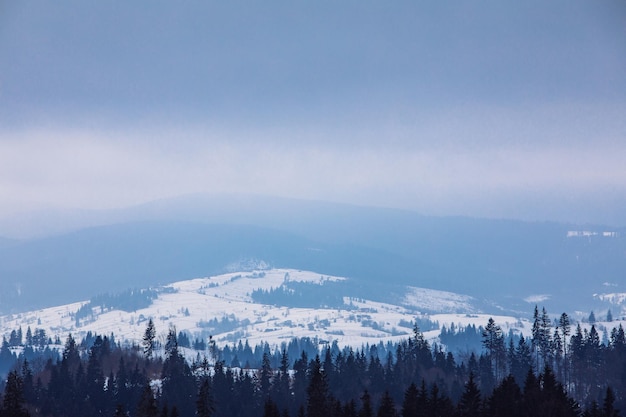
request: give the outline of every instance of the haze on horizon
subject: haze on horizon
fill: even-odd
[[[46,207],[113,208],[189,193],[250,193],[410,209],[426,214],[517,218],[626,226],[626,4],[619,0],[608,1],[450,2],[246,2],[190,1],[183,4],[73,1],[26,1],[0,3],[0,216]]]

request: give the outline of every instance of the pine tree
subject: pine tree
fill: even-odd
[[[69,334],[66,340],[62,356],[62,360],[67,363],[68,367],[72,367],[80,362],[80,357],[76,343],[75,339]]]
[[[487,356],[481,354],[479,358],[478,371],[478,378],[480,382],[480,388],[482,392],[490,392],[496,387],[496,382],[494,377],[494,373],[491,359]]]
[[[431,389],[431,394],[428,403],[428,416],[449,416],[453,415],[454,411],[453,405],[449,398],[442,394],[436,382]]]
[[[532,332],[532,349],[535,353],[536,357],[536,369],[538,370],[540,369],[539,364],[539,353],[541,341],[541,327],[539,313],[537,304],[535,306],[533,316],[533,324],[531,332]]]
[[[412,354],[413,358],[416,362],[416,369],[420,366],[423,368],[427,369],[433,366],[432,356],[429,344],[423,333],[420,329],[418,325],[416,320],[413,330],[413,336],[412,340],[413,350]]]
[[[272,400],[268,398],[265,403],[263,417],[280,417],[280,413],[278,407]]]
[[[549,415],[569,417],[577,417],[579,412],[577,404],[572,399],[568,397],[562,385],[557,381],[555,375],[547,364],[544,369],[544,373],[540,376],[541,386],[541,392],[539,406],[541,415]]]
[[[592,325],[584,344],[584,354],[587,367],[584,377],[591,386],[598,386],[600,382],[597,371],[602,365],[602,351],[603,347],[600,343],[600,338],[594,324]]]
[[[163,363],[162,372],[162,391],[161,396],[163,401],[167,402],[171,406],[177,408],[180,413],[186,416],[192,414],[194,409],[194,398],[197,391],[195,380],[190,368],[185,359],[178,350],[178,345],[176,331],[175,327],[171,327],[168,334],[165,350],[166,359]]]
[[[36,400],[35,388],[33,378],[33,374],[30,365],[29,361],[25,359],[22,365],[21,373],[21,377],[23,382],[23,396],[26,403],[33,402]]]
[[[158,411],[157,404],[150,386],[148,383],[146,383],[143,390],[138,406],[136,414],[137,417],[157,417]]]
[[[9,417],[26,417],[30,415],[24,408],[23,385],[23,381],[16,371],[11,371],[8,375],[5,390],[3,401],[2,415]]]
[[[613,321],[613,317],[612,313],[610,309],[608,309],[606,319],[607,322],[611,322]]]
[[[465,417],[479,417],[481,412],[481,406],[482,404],[480,391],[474,381],[474,374],[470,373],[468,382],[466,383],[464,391],[458,404],[458,411],[460,416]]]
[[[542,416],[541,401],[542,403],[541,387],[541,383],[532,370],[529,369],[524,383],[522,401],[522,408],[525,416]]]
[[[32,332],[30,326],[27,327],[26,338],[26,345],[28,346],[32,346],[33,344],[33,337]]]
[[[381,400],[381,402],[377,413],[377,417],[397,417],[397,413],[394,402],[388,391],[385,391]]]
[[[370,395],[366,389],[365,391],[361,397],[362,405],[362,407],[359,412],[358,416],[361,417],[373,417],[373,411],[371,403],[371,399]]]
[[[349,401],[348,401],[344,406],[341,414],[337,414],[344,417],[358,417],[358,413],[356,407],[356,403],[353,399]]]
[[[144,333],[143,340],[144,354],[146,358],[150,359],[153,355],[156,333],[155,327],[152,318],[150,318],[147,325],[146,329]]]
[[[259,394],[261,398],[261,404],[266,401],[269,396],[270,391],[273,372],[270,361],[270,357],[268,352],[264,352],[262,358],[262,363],[261,368],[259,371]]]
[[[552,357],[551,326],[551,322],[546,310],[543,306],[542,311],[540,325],[540,336],[539,345],[541,352],[542,359],[544,366],[549,365],[551,362]]]
[[[415,383],[411,383],[410,387],[405,391],[404,398],[402,409],[402,417],[417,417],[419,412],[418,398],[419,392]]]
[[[214,411],[214,407],[213,398],[211,393],[209,380],[208,378],[204,378],[201,384],[198,395],[196,403],[196,415],[199,417],[211,417]]]
[[[491,416],[521,417],[523,415],[522,404],[521,406],[522,396],[521,391],[519,386],[512,375],[508,375],[493,392],[487,401],[488,405],[486,415]]]
[[[501,367],[504,363],[505,351],[503,334],[500,326],[496,325],[494,320],[490,317],[487,325],[482,335],[483,339],[482,343],[487,351],[488,357],[491,362],[492,369],[495,370],[495,376],[496,380],[499,380]]]
[[[319,355],[311,362],[311,366],[309,370],[309,385],[307,391],[307,417],[327,417],[330,410],[329,401],[328,384],[324,370],[322,368]]]
[[[562,341],[565,347],[566,345],[567,347],[567,336],[569,336],[571,331],[571,325],[569,317],[565,312],[563,312],[560,317],[558,326],[561,332],[562,336]],[[564,355],[568,352],[564,351]]]
[[[596,318],[594,313],[593,310],[592,310],[589,315],[588,320],[589,323],[593,325],[594,324],[596,323]]]
[[[93,406],[97,412],[102,413],[109,405],[103,389],[105,378],[102,369],[100,359],[102,348],[102,338],[98,336],[94,344],[90,350],[84,384],[82,384],[89,398],[90,406]]]
[[[613,328],[611,332],[610,347],[617,352],[622,353],[626,348],[626,334],[624,331],[622,324],[620,324],[617,328]]]
[[[619,411],[614,408],[615,396],[612,389],[609,387],[607,387],[602,409],[603,417],[619,417]]]
[[[281,356],[280,366],[278,374],[272,386],[272,397],[283,407],[291,408],[292,398],[290,390],[289,362],[289,358],[286,349],[283,349]]]
[[[302,349],[300,358],[295,361],[293,368],[294,372],[293,381],[293,399],[298,400],[306,397],[308,384],[307,371],[308,361],[308,357],[305,351]],[[292,405],[297,406],[295,403]]]

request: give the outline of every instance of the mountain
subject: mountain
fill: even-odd
[[[213,225],[198,223],[160,222],[139,222],[86,229],[65,235],[30,241],[0,249],[0,273],[4,278],[0,284],[3,297],[0,301],[3,311],[22,310],[65,303],[87,298],[94,294],[165,283],[175,278],[186,279],[225,271],[230,264],[253,259],[262,259],[278,266],[292,266],[343,275],[350,272],[368,281],[388,274],[397,274],[412,266],[395,254],[356,245],[319,243],[289,233],[248,225]]]
[[[439,335],[439,326],[454,323],[457,327],[469,324],[485,325],[489,317],[481,313],[484,304],[470,296],[415,287],[404,287],[396,294],[379,294],[369,299],[354,296],[354,286],[350,285],[350,279],[294,269],[257,269],[175,282],[158,287],[134,290],[116,294],[104,294],[85,301],[0,317],[0,334],[6,335],[19,328],[25,333],[27,328],[44,330],[49,337],[64,340],[69,333],[79,338],[85,337],[88,332],[106,335],[113,333],[118,341],[139,344],[149,319],[153,319],[159,334],[164,337],[171,325],[191,339],[212,339],[221,346],[247,340],[252,346],[264,342],[277,346],[294,338],[309,337],[357,347],[362,345],[404,339],[410,336],[416,320],[429,337],[434,338]],[[495,316],[506,331],[510,328],[517,332],[530,329],[529,322],[501,315]]]
[[[66,232],[22,240],[0,248],[0,312],[21,311],[85,299],[98,293],[152,285],[227,271],[227,265],[244,260],[263,259],[275,267],[315,270],[325,274],[349,277],[363,296],[389,291],[395,285],[408,285],[467,294],[480,299],[489,299],[511,311],[527,311],[536,301],[547,305],[551,311],[591,310],[605,305],[596,294],[625,292],[622,272],[626,267],[626,229],[600,226],[453,217],[434,217],[401,210],[254,196],[223,195],[219,196],[196,195],[164,200],[125,209],[87,213],[72,222],[72,212],[54,217]]]

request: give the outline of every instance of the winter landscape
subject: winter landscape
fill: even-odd
[[[614,417],[626,415],[626,57],[626,8],[621,0],[598,2],[570,0],[512,2],[342,1],[291,2],[281,1],[93,2],[24,0],[0,3],[0,417],[566,417]]]

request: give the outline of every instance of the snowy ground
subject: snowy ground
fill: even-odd
[[[468,325],[485,326],[491,316],[506,334],[510,330],[530,335],[530,322],[513,317],[477,314],[469,296],[409,287],[402,306],[345,297],[344,301],[350,308],[295,308],[254,303],[250,295],[253,290],[277,288],[287,281],[317,283],[344,280],[340,277],[323,276],[317,273],[287,269],[274,269],[263,271],[239,272],[172,283],[164,289],[148,308],[130,312],[118,310],[101,312],[96,308],[92,317],[77,324],[74,314],[87,301],[25,313],[0,317],[0,333],[8,338],[11,331],[21,327],[24,335],[27,327],[43,329],[53,339],[57,336],[63,341],[70,332],[79,340],[89,332],[105,335],[113,333],[118,341],[140,344],[149,317],[153,319],[159,340],[164,341],[170,326],[189,334],[191,339],[213,337],[219,347],[245,339],[252,345],[262,342],[278,345],[295,337],[314,337],[331,342],[336,340],[340,346],[348,345],[358,347],[367,344],[405,339],[413,332],[409,324],[418,316],[449,327],[453,322],[456,327],[464,327]],[[211,320],[228,318],[229,324],[216,331],[206,326]],[[449,312],[427,316],[414,313],[418,309]],[[439,334],[439,330],[426,331],[426,336],[434,341]],[[467,311],[466,315],[448,311]]]

